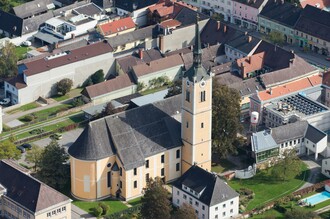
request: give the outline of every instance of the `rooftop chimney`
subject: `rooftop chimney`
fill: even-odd
[[[272,95],[272,88],[269,89],[269,94]]]
[[[252,36],[248,36],[248,42],[249,44],[252,40]]]
[[[141,47],[139,50],[139,57],[142,61],[143,57],[143,49]]]
[[[221,24],[220,21],[217,21],[217,31],[221,30],[220,29]]]
[[[227,27],[228,26],[224,25],[223,30],[224,33],[228,32],[227,31]]]

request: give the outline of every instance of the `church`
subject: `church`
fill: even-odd
[[[193,66],[182,75],[182,94],[151,104],[106,117],[90,122],[76,141],[69,149],[71,174],[71,193],[75,198],[83,200],[100,200],[111,196],[129,200],[141,196],[149,178],[160,177],[167,183],[175,180],[185,173],[191,166],[198,166],[207,171],[211,171],[211,153],[212,95],[212,77],[201,64],[202,54],[198,22],[196,22],[195,41],[193,51]]]

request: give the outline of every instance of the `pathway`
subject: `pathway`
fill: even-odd
[[[91,215],[87,212],[81,209],[73,204],[71,204],[71,210],[72,216],[71,214],[71,219],[80,219],[84,218],[93,219],[98,219],[92,215]]]
[[[305,184],[297,190],[300,190],[307,187],[314,185],[316,182],[317,184],[318,176],[321,171],[321,167],[319,163],[317,161],[313,160],[313,156],[311,157],[304,157],[302,158],[303,162],[307,165],[310,172],[308,179],[307,179]]]

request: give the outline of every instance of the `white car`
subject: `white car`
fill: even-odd
[[[0,101],[1,106],[2,105],[6,105],[10,103],[10,99],[8,98],[4,98],[4,99]]]
[[[23,40],[22,45],[27,46],[31,46],[33,44],[29,41],[24,41]]]

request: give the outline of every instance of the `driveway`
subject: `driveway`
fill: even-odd
[[[312,157],[304,157],[302,158],[303,162],[307,165],[309,170],[310,170],[310,173],[308,178],[303,186],[299,188],[299,190],[313,185],[318,182],[318,177],[320,173],[321,175],[321,166],[319,162],[314,160],[312,155]]]

